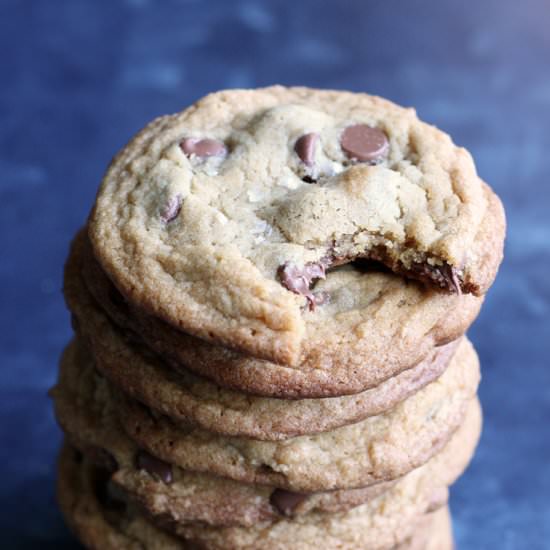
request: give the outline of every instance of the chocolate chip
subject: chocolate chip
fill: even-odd
[[[418,276],[421,279],[427,279],[436,284],[440,287],[461,295],[462,293],[461,283],[457,269],[447,264],[439,266],[433,266],[426,263],[414,263],[411,267],[411,272]]]
[[[301,267],[291,262],[287,262],[279,267],[278,271],[278,275],[283,286],[292,292],[305,296],[310,303],[310,307],[314,307],[316,303],[315,297],[310,288],[311,283],[317,279],[324,279],[327,267],[329,266],[329,261],[323,258],[318,262],[310,262]]]
[[[191,138],[185,138],[180,144],[182,151],[188,156],[194,155],[200,158],[205,158],[214,156],[221,157],[227,155],[227,149],[224,144],[224,143],[218,140],[207,138],[203,139]]]
[[[144,450],[139,450],[136,456],[136,465],[138,469],[144,470],[154,477],[159,479],[167,484],[171,484],[173,480],[173,477],[171,465],[155,457]]]
[[[459,277],[458,276],[458,271],[453,267],[451,267],[450,278],[452,285],[454,288],[456,294],[461,295],[462,291]]]
[[[182,198],[181,194],[177,194],[170,196],[167,202],[161,210],[160,214],[161,220],[167,223],[171,221],[176,218],[180,211],[182,202]]]
[[[303,493],[298,493],[276,488],[270,497],[270,503],[283,515],[288,516],[292,516],[295,509],[310,495]]]
[[[389,142],[385,133],[381,129],[362,124],[356,124],[346,128],[342,134],[340,142],[342,148],[349,158],[360,161],[377,161],[386,156],[389,151]]]
[[[305,165],[309,167],[313,166],[314,162],[314,158],[316,145],[319,139],[319,135],[315,133],[308,133],[301,136],[296,142],[294,148],[295,152]]]

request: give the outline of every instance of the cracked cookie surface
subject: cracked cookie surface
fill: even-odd
[[[90,219],[90,235],[97,258],[122,293],[143,309],[196,336],[281,363],[298,365],[306,333],[305,310],[330,304],[330,289],[320,294],[315,281],[331,277],[330,267],[362,257],[378,259],[400,274],[421,279],[442,290],[484,293],[492,281],[501,258],[504,224],[501,203],[478,178],[469,153],[453,144],[446,134],[418,120],[414,111],[366,94],[276,87],[250,91],[236,90],[211,94],[180,114],[157,119],[136,136],[115,158],[105,177]]]

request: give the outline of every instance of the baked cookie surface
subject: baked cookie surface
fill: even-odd
[[[92,365],[69,360],[63,362],[61,372],[65,380],[73,380],[76,387],[74,400],[82,410],[90,410],[92,417],[107,417],[106,424],[121,424],[136,446],[166,463],[176,465],[185,470],[217,475],[248,483],[260,483],[295,492],[310,492],[357,488],[397,478],[426,462],[443,447],[460,424],[475,393],[479,379],[479,367],[474,350],[465,341],[442,376],[388,412],[320,434],[299,436],[280,441],[262,441],[239,437],[222,436],[193,425],[177,424],[121,393],[95,374]],[[72,413],[58,413],[59,423],[69,431],[75,408]],[[59,386],[53,393],[63,396]]]
[[[480,411],[477,403],[473,403],[464,424],[443,450],[426,464],[403,477],[391,488],[379,496],[346,512],[331,514],[313,512],[309,514],[290,519],[282,519],[269,525],[259,523],[251,528],[230,527],[218,529],[191,524],[183,526],[173,525],[174,531],[185,537],[204,543],[207,548],[221,549],[225,548],[268,549],[273,545],[277,548],[313,548],[315,543],[324,548],[356,548],[378,550],[395,547],[408,539],[414,532],[424,515],[446,505],[448,493],[447,487],[461,474],[471,458],[479,436],[480,422]]]
[[[69,526],[87,548],[100,548],[104,550],[172,550],[176,549],[195,550],[207,548],[222,549],[229,547],[239,549],[280,549],[311,550],[328,541],[340,548],[352,550],[359,543],[368,550],[445,550],[448,546],[440,544],[451,539],[448,511],[445,506],[422,517],[414,517],[412,525],[401,523],[395,535],[386,534],[382,540],[371,539],[366,528],[371,521],[357,513],[348,515],[344,522],[348,531],[331,530],[330,519],[326,522],[316,522],[310,527],[300,523],[292,525],[291,540],[274,538],[269,528],[263,532],[248,532],[238,528],[210,529],[203,527],[187,528],[187,541],[180,532],[177,536],[154,523],[154,519],[146,518],[119,494],[113,492],[104,471],[98,469],[66,444],[60,455],[58,471],[58,498],[62,512]],[[170,529],[178,531],[177,527],[171,524]],[[393,544],[401,539],[401,543]]]
[[[134,339],[130,340],[109,318],[104,311],[94,300],[78,278],[65,285],[67,291],[77,295],[71,300],[73,313],[77,319],[78,333],[87,341],[97,369],[122,391],[159,412],[184,425],[190,423],[219,434],[250,437],[262,440],[278,440],[300,435],[318,433],[383,413],[439,377],[448,365],[458,345],[458,341],[435,349],[426,360],[371,389],[355,395],[318,399],[297,399],[293,400],[255,396],[222,388],[181,368],[173,369]]]
[[[58,383],[53,392],[56,414],[67,437],[91,462],[107,471],[112,482],[152,515],[182,524],[199,522],[207,525],[247,527],[279,521],[283,517],[300,517],[312,513],[337,513],[362,505],[392,491],[386,498],[392,501],[408,487],[411,494],[419,493],[416,511],[434,507],[431,501],[445,502],[446,488],[462,471],[473,453],[479,434],[479,407],[473,403],[469,408],[463,423],[442,450],[421,468],[430,471],[415,482],[403,478],[358,489],[308,493],[293,493],[273,487],[241,483],[220,477],[186,471],[162,461],[141,449],[121,431],[116,411],[110,403],[105,401],[106,383],[95,375],[86,365],[90,360],[89,355],[75,341],[65,351]],[[81,369],[74,369],[76,363]],[[373,504],[372,509],[380,507]],[[411,477],[418,477],[418,472]]]
[[[192,334],[279,363],[295,365],[303,361],[308,311],[329,309],[332,302],[343,303],[330,284],[339,265],[364,257],[381,261],[398,273],[425,281],[440,291],[483,294],[492,282],[502,255],[504,219],[499,199],[478,178],[469,153],[453,144],[446,134],[418,120],[414,112],[367,94],[274,87],[251,91],[235,90],[209,95],[182,113],[154,120],[119,153],[107,171],[90,219],[89,232],[97,259],[125,297],[143,309]]]
[[[457,356],[442,376],[391,410],[359,422],[314,435],[303,435],[279,441],[260,441],[247,438],[222,436],[190,425],[183,426],[133,400],[115,392],[113,399],[124,429],[139,446],[163,460],[189,470],[207,472],[245,482],[273,485],[290,491],[307,492],[357,488],[397,478],[420,466],[441,450],[461,423],[475,395],[479,378],[479,370],[476,357],[467,353]]]
[[[59,380],[51,393],[54,400],[56,416],[68,440],[85,455],[90,462],[108,471],[114,484],[123,488],[132,499],[154,515],[167,516],[180,523],[197,522],[218,526],[252,526],[259,522],[274,521],[283,516],[294,517],[314,511],[331,512],[345,511],[375,497],[391,488],[393,481],[359,489],[310,493],[293,493],[270,486],[253,485],[203,473],[191,472],[165,462],[147,453],[125,434],[121,427],[117,411],[109,400],[107,383],[95,374],[90,356],[78,341],[74,341],[65,350],[61,364]]]
[[[175,369],[190,370],[213,381],[220,386],[260,395],[291,398],[339,396],[361,392],[374,387],[422,362],[421,370],[430,369],[442,354],[433,348],[459,338],[477,315],[482,299],[469,295],[450,295],[423,288],[417,282],[407,282],[392,274],[373,271],[363,271],[346,266],[321,284],[332,289],[333,299],[331,304],[306,314],[307,337],[304,342],[304,360],[294,368],[251,357],[189,335],[150,315],[145,314],[123,299],[92,256],[85,236],[81,232],[74,241],[66,268],[64,289],[69,308],[82,319],[83,330],[94,331],[83,309],[89,299],[87,289],[93,296],[97,305],[106,312],[113,321],[134,339],[140,340],[162,356]]]

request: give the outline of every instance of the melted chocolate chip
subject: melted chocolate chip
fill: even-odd
[[[303,177],[302,180],[303,181],[306,183],[312,184],[317,183],[317,180],[307,175]]]
[[[459,295],[462,294],[461,282],[458,274],[458,270],[450,265],[434,266],[422,263],[418,263],[411,266],[411,271],[422,279],[427,279],[444,289],[450,290]]]
[[[188,156],[194,155],[200,158],[206,158],[214,156],[219,157],[224,157],[227,153],[227,149],[223,142],[213,139],[207,138],[203,139],[191,138],[185,138],[180,144],[182,151]]]
[[[314,162],[314,158],[316,145],[319,139],[319,135],[315,133],[308,133],[301,136],[296,142],[294,148],[295,152],[304,164],[309,167],[313,166]]]
[[[329,261],[323,258],[318,262],[310,262],[301,267],[291,262],[288,262],[280,266],[278,270],[278,275],[283,286],[292,292],[305,296],[308,300],[311,308],[316,305],[316,300],[314,294],[310,291],[310,286],[314,280],[320,279],[324,279],[326,271],[329,265]]]
[[[178,215],[181,209],[182,197],[179,193],[175,195],[172,195],[162,209],[161,208],[160,216],[163,221],[167,223],[175,219]]]
[[[455,292],[459,295],[461,295],[462,291],[460,281],[457,270],[453,267],[451,267],[450,270],[451,271],[450,275],[450,279],[454,288]]]
[[[171,484],[173,480],[173,477],[171,465],[155,457],[144,450],[139,450],[136,456],[136,465],[138,469],[144,470],[154,477],[159,479],[167,484]]]
[[[354,160],[375,162],[380,160],[388,154],[389,150],[389,142],[385,133],[381,129],[362,124],[357,124],[348,127],[343,131],[340,142],[342,148],[348,157]]]
[[[309,496],[309,494],[292,492],[281,489],[277,489],[270,495],[270,502],[272,506],[276,508],[279,513],[286,516],[292,516],[297,507]]]

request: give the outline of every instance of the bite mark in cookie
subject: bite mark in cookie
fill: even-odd
[[[401,256],[392,252],[392,247],[382,239],[376,241],[376,245],[371,248],[367,247],[363,250],[357,250],[353,243],[357,236],[349,236],[341,241],[332,245],[332,257],[330,267],[358,261],[375,261],[397,274],[402,275],[410,279],[416,279],[426,284],[434,286],[453,294],[461,295],[463,291],[463,270],[448,264],[430,256],[425,256],[421,253],[415,254],[418,260],[411,260],[406,252]]]

